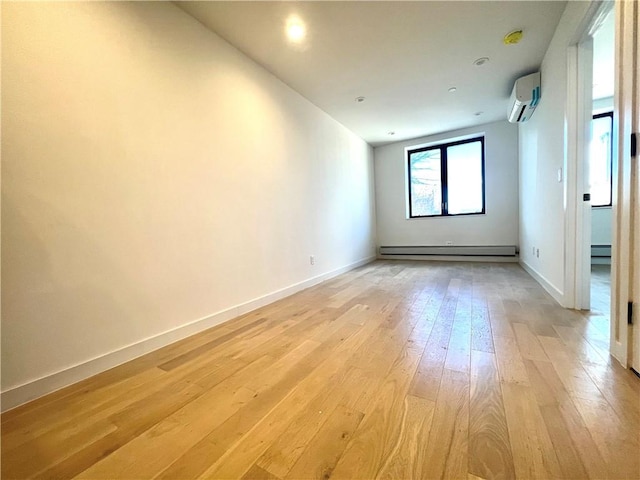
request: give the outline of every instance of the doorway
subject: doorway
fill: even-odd
[[[609,336],[609,352],[625,367],[640,363],[640,349],[640,330],[628,324],[628,306],[640,299],[640,268],[634,268],[640,258],[640,248],[634,246],[634,234],[640,221],[640,186],[633,182],[637,176],[638,163],[631,160],[631,133],[638,130],[638,74],[638,4],[634,2],[605,2],[591,2],[588,10],[576,33],[576,43],[568,47],[568,90],[565,138],[567,147],[565,164],[567,171],[565,223],[568,241],[565,245],[565,271],[566,307],[590,310],[592,258],[592,216],[596,210],[591,207],[590,195],[589,160],[594,108],[593,75],[601,73],[600,67],[594,67],[594,37],[611,14],[614,21],[614,79],[612,145],[612,195],[611,218],[611,250]],[[606,280],[594,284],[606,287]]]
[[[611,277],[612,229],[613,221],[612,214],[614,157],[613,152],[613,120],[615,73],[614,55],[615,49],[615,12],[611,8],[593,34],[592,79],[592,92],[591,133],[588,160],[589,164],[587,169],[589,182],[591,224],[590,245],[590,289],[589,316],[591,322],[604,342],[609,343],[611,310]]]
[[[567,305],[580,309],[589,309],[591,288],[591,234],[592,209],[589,197],[589,155],[593,109],[592,76],[594,72],[593,56],[594,36],[603,24],[609,14],[614,15],[615,51],[612,143],[613,147],[612,176],[612,227],[611,244],[609,353],[625,367],[640,368],[640,243],[640,196],[640,169],[636,149],[632,147],[637,141],[640,124],[640,77],[637,70],[640,65],[639,24],[640,8],[637,2],[615,2],[615,12],[611,13],[614,2],[591,2],[584,22],[575,35],[583,39],[569,48],[568,79],[570,92],[567,110],[567,165],[575,168],[575,174],[567,183],[567,213],[565,217],[569,240],[566,245],[566,286],[568,293]]]

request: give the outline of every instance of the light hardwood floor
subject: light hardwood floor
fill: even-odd
[[[591,311],[592,315],[600,315],[605,316],[608,321],[610,315],[611,285],[611,265],[597,265],[593,264],[591,268]]]
[[[378,261],[21,407],[2,415],[2,478],[270,478],[508,478],[640,478],[640,380],[608,357],[608,331],[593,325],[588,315],[560,308],[517,264],[500,264]]]

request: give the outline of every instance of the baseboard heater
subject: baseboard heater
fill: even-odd
[[[611,245],[591,245],[591,258],[611,258]]]
[[[468,256],[515,257],[519,254],[516,246],[379,246],[379,254],[382,256]]]

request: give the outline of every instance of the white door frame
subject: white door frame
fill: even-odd
[[[565,261],[564,298],[563,307],[586,310],[590,308],[591,219],[591,201],[583,201],[583,194],[589,193],[588,160],[592,118],[593,36],[613,7],[613,2],[592,2],[575,36],[575,41],[567,48],[567,92],[564,169],[565,173]]]
[[[630,329],[631,338],[629,342],[630,349],[629,356],[629,363],[636,373],[640,374],[640,311],[640,266],[640,154],[636,149],[635,163],[635,179],[634,186],[635,190],[634,201],[632,205],[632,211],[634,239],[632,244],[633,260],[633,281],[632,299],[634,303],[633,325]],[[635,31],[632,36],[635,40],[635,62],[633,70],[635,91],[635,102],[632,112],[633,117],[631,128],[636,137],[636,141],[640,143],[640,75],[638,71],[640,67],[640,7],[635,3]]]
[[[638,22],[639,10],[637,2],[618,0],[616,4],[615,78],[614,115],[614,155],[617,155],[618,163],[613,173],[613,186],[614,190],[612,211],[614,223],[612,249],[612,295],[610,353],[627,368],[632,361],[633,345],[632,332],[631,326],[627,322],[627,304],[633,297],[633,266],[640,261],[640,252],[633,252],[633,233],[640,225],[634,225],[634,209],[640,208],[637,204],[639,192],[635,192],[636,202],[634,207],[634,191],[633,176],[639,172],[633,170],[634,163],[631,158],[631,134],[633,130],[639,106],[633,92],[638,88],[638,53],[634,51],[638,46]]]

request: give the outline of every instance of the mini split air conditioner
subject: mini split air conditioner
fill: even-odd
[[[520,78],[515,82],[510,99],[508,114],[508,121],[512,123],[524,122],[530,118],[539,102],[540,98],[540,80],[541,78],[540,71]]]

